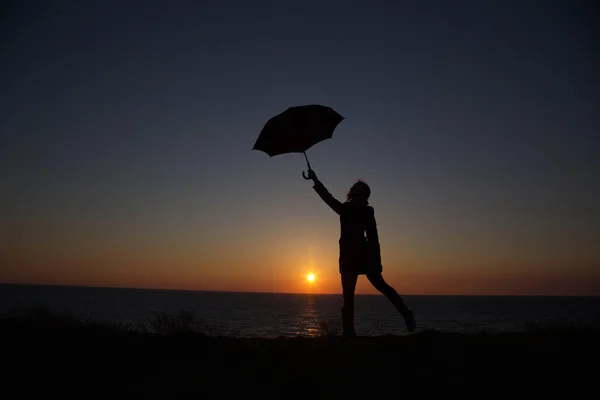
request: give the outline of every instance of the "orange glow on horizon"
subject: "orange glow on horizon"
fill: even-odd
[[[0,249],[0,262],[4,267],[0,272],[0,283],[47,284],[62,285],[222,291],[333,294],[341,294],[341,286],[335,251],[321,252],[307,260],[306,253],[285,257],[262,258],[258,261],[241,259],[236,256],[215,260],[205,254],[205,260],[195,259],[189,256],[170,256],[147,250],[138,254],[124,253],[115,253],[108,255],[42,251],[22,251],[14,248],[9,251]],[[449,264],[434,267],[426,263],[398,263],[386,262],[383,272],[384,279],[403,295],[600,295],[600,273],[595,265],[580,264],[567,270],[549,264],[527,265],[477,265]],[[356,290],[356,294],[378,294],[365,277],[360,276]]]

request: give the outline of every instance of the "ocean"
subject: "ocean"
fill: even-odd
[[[189,291],[58,286],[0,284],[0,314],[4,315],[12,309],[41,307],[60,313],[69,313],[78,317],[128,325],[147,320],[155,313],[179,314],[183,311],[193,312],[199,324],[209,334],[243,337],[314,336],[322,334],[329,328],[340,325],[341,295],[290,294]],[[472,333],[477,332],[524,331],[534,324],[570,324],[598,326],[600,321],[600,297],[489,296],[428,296],[403,296],[407,305],[415,311],[418,331],[432,329],[443,331]],[[359,335],[405,335],[406,331],[404,320],[383,295],[356,295],[355,328]]]

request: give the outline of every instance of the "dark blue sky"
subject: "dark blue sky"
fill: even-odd
[[[304,250],[329,242],[318,252],[326,269],[335,271],[337,220],[321,204],[299,173],[305,167],[301,154],[270,157],[250,150],[266,120],[290,106],[316,103],[329,105],[345,117],[331,140],[318,144],[308,152],[312,165],[332,193],[341,198],[354,179],[364,178],[371,186],[389,270],[415,269],[520,267],[591,271],[600,265],[600,132],[598,5],[591,1],[354,1],[236,1],[13,1],[2,9],[2,62],[0,66],[0,174],[2,255],[9,263],[30,265],[29,279],[59,280],[48,265],[22,261],[31,252],[60,260],[110,254],[115,258],[156,251],[181,267],[154,271],[157,280],[167,272],[182,274],[196,262],[204,280],[213,275],[210,265],[221,259],[220,270],[235,274],[240,263],[260,264],[264,242],[279,248],[304,236]],[[3,280],[23,280],[16,267]]]

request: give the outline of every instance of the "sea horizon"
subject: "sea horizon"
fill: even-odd
[[[252,294],[274,294],[297,295],[330,296],[341,296],[341,287],[339,292],[331,293],[291,292],[284,292],[270,291],[272,292],[258,291],[228,290],[194,289],[160,288],[156,287],[109,286],[105,285],[71,284],[32,283],[31,283],[0,282],[0,286],[40,286],[45,287],[68,288],[111,289],[137,290],[160,291],[190,292],[213,293]],[[399,293],[403,296],[410,297],[558,297],[581,298],[595,298],[600,297],[600,295],[585,295],[563,294],[443,294],[431,293],[407,294]],[[356,293],[355,296],[382,296],[382,293]]]

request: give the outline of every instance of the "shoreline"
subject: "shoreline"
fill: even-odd
[[[544,391],[553,392],[561,388],[583,393],[595,387],[595,366],[600,355],[600,330],[574,326],[538,327],[526,332],[487,333],[449,333],[430,330],[405,335],[366,336],[344,341],[332,332],[316,337],[242,338],[208,335],[165,323],[163,333],[136,331],[98,323],[80,321],[38,311],[38,313],[13,314],[0,319],[0,330],[5,348],[4,359],[9,371],[5,375],[5,382],[18,386],[20,394],[86,394],[102,396],[130,395],[150,397],[224,396],[233,395],[279,398],[388,396],[389,391],[400,396],[415,388],[421,396],[440,390],[533,390],[537,394]]]

